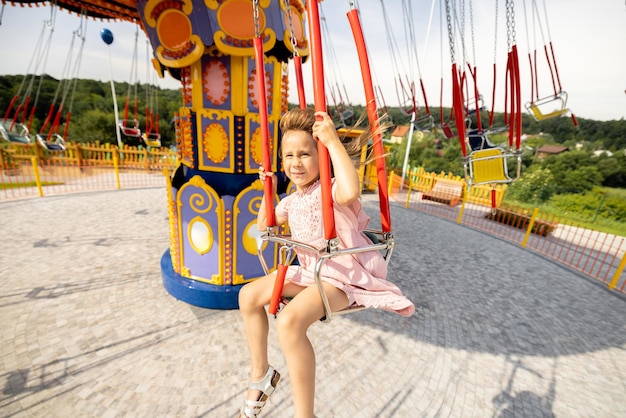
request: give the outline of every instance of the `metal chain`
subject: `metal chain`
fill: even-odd
[[[511,17],[512,13],[511,8],[511,2],[510,0],[506,0],[505,6],[506,10],[506,15],[507,37],[507,51],[511,51],[512,43],[511,41],[512,37],[512,28]]]
[[[451,61],[453,63],[455,63],[455,56],[454,41],[452,27],[452,21],[450,4],[450,0],[445,0],[446,15],[448,34],[450,51]]]
[[[472,55],[473,62],[471,63],[475,66],[477,65],[476,63],[475,40],[474,24],[473,17],[473,4],[471,0],[469,0],[469,11],[470,25],[472,44]]]
[[[297,45],[297,40],[295,35],[295,31],[292,18],[292,11],[289,0],[284,0],[285,11],[287,15],[288,23],[290,34],[290,40],[293,50],[294,57],[299,56]]]
[[[259,0],[253,0],[253,8],[254,28],[255,38],[259,38],[261,30],[260,29],[259,7],[258,1]]]
[[[515,27],[515,21],[514,0],[506,0],[506,9],[507,31],[507,40],[508,50],[510,51],[512,47],[515,43],[516,32]]]
[[[495,3],[495,12],[494,37],[494,64],[496,61],[497,55],[497,51],[498,31],[498,10],[499,12],[498,6],[499,2],[496,0]]]

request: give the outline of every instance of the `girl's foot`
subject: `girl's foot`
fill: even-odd
[[[274,391],[280,379],[280,374],[270,366],[269,366],[265,376],[260,381],[254,382],[250,382],[248,389],[249,389],[248,394],[251,391],[257,391],[258,395],[253,399],[245,399],[240,411],[240,418],[257,418],[259,415],[266,402]]]

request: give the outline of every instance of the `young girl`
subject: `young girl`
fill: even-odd
[[[288,222],[292,240],[308,243],[320,249],[325,243],[323,227],[321,190],[319,175],[317,140],[328,149],[334,172],[332,195],[334,207],[336,232],[342,248],[371,245],[363,232],[370,218],[361,210],[359,179],[350,155],[337,135],[333,121],[326,112],[314,112],[310,109],[293,109],[282,117],[280,127],[283,135],[281,149],[282,161],[285,174],[296,188],[295,192],[280,201],[275,210],[275,221],[278,226]],[[310,418],[314,416],[315,372],[315,357],[313,348],[307,336],[307,331],[310,326],[324,316],[324,307],[314,279],[316,254],[298,249],[299,265],[288,267],[282,296],[294,298],[280,313],[276,321],[278,339],[285,357],[290,377],[296,418]],[[324,265],[321,272],[324,289],[333,312],[341,310],[353,304],[393,311],[404,316],[411,316],[416,308],[396,286],[386,280],[387,266],[382,254],[375,250],[364,253],[332,257]],[[269,365],[267,345],[268,331],[268,316],[264,308],[270,301],[276,275],[275,272],[242,287],[239,296],[239,306],[243,319],[251,358],[250,385],[240,413],[241,418],[257,417],[280,379],[280,374]],[[265,202],[261,202],[256,225],[260,231],[266,230]],[[274,173],[266,172],[261,168],[259,174],[261,181],[270,176],[276,186]],[[360,142],[352,149],[360,154]]]

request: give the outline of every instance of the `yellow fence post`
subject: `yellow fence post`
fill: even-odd
[[[143,162],[144,170],[149,171],[150,169],[150,160],[148,151],[147,147],[142,150],[143,160]]]
[[[120,177],[119,172],[119,154],[117,149],[113,149],[113,159],[114,169],[116,180],[117,190],[121,189]]]
[[[626,252],[625,252],[620,263],[617,268],[609,285],[608,284],[609,289],[613,290],[616,286],[623,271],[626,266]]]
[[[415,173],[414,175],[414,168],[413,170],[409,170],[409,185],[407,189],[407,194],[405,202],[405,208],[409,208],[409,204],[411,193],[413,186]]]
[[[39,161],[37,157],[31,157],[31,163],[32,165],[36,183],[38,191],[40,197],[44,197],[43,196],[42,184],[38,167],[38,161]]]
[[[527,230],[523,240],[520,247],[525,248],[530,235],[532,231],[536,218],[538,214],[539,210],[538,208],[534,208]]]
[[[463,193],[460,210],[459,213],[457,220],[457,224],[461,224],[464,211],[464,207],[469,193],[467,185],[465,181],[463,181]]]

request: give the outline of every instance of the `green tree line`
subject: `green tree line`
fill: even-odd
[[[575,127],[571,119],[563,117],[537,122],[529,115],[523,115],[524,138],[521,145],[522,159],[521,177],[510,184],[505,195],[505,201],[533,206],[545,206],[560,215],[570,214],[583,221],[593,222],[599,218],[622,224],[626,221],[626,121],[599,121],[579,119],[579,128]],[[426,171],[439,172],[450,172],[464,177],[462,152],[458,137],[447,139],[436,129],[415,132],[409,149],[408,165],[414,167],[422,166]],[[408,141],[391,146],[388,165],[391,170],[402,171]],[[565,152],[544,157],[538,156],[536,151],[543,145],[559,145],[568,148]],[[494,133],[485,133],[490,142],[508,149],[508,131]],[[516,161],[509,161],[509,174],[513,174]],[[410,123],[406,115],[398,115],[398,120],[406,120],[406,124]],[[501,119],[503,115],[496,115],[495,120]],[[471,126],[476,126],[474,119]]]
[[[69,80],[58,80],[46,75],[37,77],[17,75],[0,76],[0,115],[4,117],[13,100],[17,95],[17,100],[8,115],[11,119],[15,116],[19,104],[29,98],[29,108],[27,112],[25,124],[30,124],[30,133],[38,133],[44,124],[52,106],[56,109],[63,103],[61,124],[65,124],[67,111],[71,110],[70,123],[66,140],[79,143],[94,142],[117,144],[115,117],[110,83],[87,79]],[[115,82],[114,84],[119,110],[119,119],[123,120],[126,102],[129,102],[129,119],[135,119],[134,106],[137,99],[137,117],[140,129],[145,132],[146,120],[146,105],[152,114],[158,114],[158,131],[161,136],[162,146],[170,146],[175,144],[175,133],[173,123],[174,115],[179,109],[182,102],[180,90],[162,89],[152,85],[121,83]],[[140,138],[122,136],[122,142],[131,145],[141,145]],[[31,122],[30,114],[33,105],[35,109]],[[21,112],[20,118],[25,115]],[[62,125],[60,132],[64,129]]]
[[[555,202],[565,208],[573,206],[572,200],[595,201],[602,199],[602,205],[612,210],[614,218],[626,220],[620,204],[613,205],[614,193],[611,189],[626,189],[626,124],[625,120],[599,121],[579,118],[577,128],[569,117],[556,118],[538,122],[529,115],[524,113],[522,122],[525,139],[522,144],[523,166],[521,179],[509,186],[506,198],[534,204]],[[64,109],[73,111],[66,140],[76,142],[116,143],[115,120],[110,83],[78,78],[65,100]],[[138,119],[143,130],[146,125],[146,104],[159,116],[159,130],[162,146],[175,145],[174,116],[181,106],[181,94],[179,90],[163,89],[143,84],[114,83],[121,119],[126,102],[130,101],[129,118],[134,118],[134,102],[137,98]],[[36,105],[30,132],[38,132],[47,117],[52,103],[58,105],[63,92],[68,89],[68,80],[57,80],[46,75],[42,77],[9,75],[0,77],[0,111],[3,116],[18,92],[23,96],[27,90],[31,91],[30,106]],[[458,138],[447,139],[440,128],[421,126],[417,123],[409,155],[408,165],[421,166],[427,171],[450,172],[464,176],[461,151]],[[407,140],[392,147],[388,159],[389,170],[401,170],[404,162]],[[387,138],[393,126],[409,125],[412,117],[397,108],[385,110],[392,124],[386,134]],[[568,147],[570,151],[542,159],[535,155],[536,149],[549,143]],[[450,109],[431,108],[435,126],[442,120],[451,124]],[[507,131],[488,134],[490,141],[496,144],[507,144]],[[504,114],[495,113],[492,128],[504,126]],[[364,106],[352,106],[354,119],[365,112]],[[132,145],[142,144],[139,138],[124,137],[123,142]],[[488,124],[488,112],[481,112],[483,126]],[[606,150],[613,154],[594,154],[597,150]],[[476,126],[476,115],[471,119],[471,126]],[[16,104],[8,117],[14,117]],[[623,194],[616,197],[617,200],[625,201]],[[17,104],[26,98],[18,97]],[[420,116],[425,116],[423,109]]]

